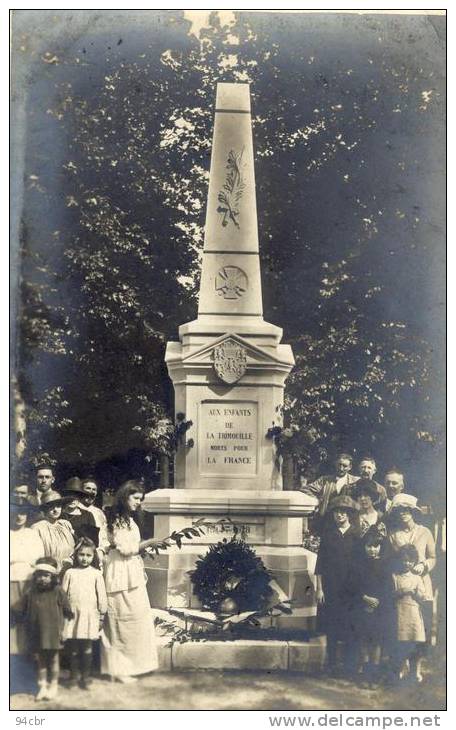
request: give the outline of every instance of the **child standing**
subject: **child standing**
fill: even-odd
[[[419,560],[417,549],[412,545],[404,545],[398,549],[397,558],[397,567],[392,577],[393,583],[393,594],[395,610],[396,645],[393,660],[394,664],[393,669],[398,679],[403,676],[407,659],[410,664],[410,677],[417,682],[421,681],[421,668],[420,647],[425,641],[425,631],[423,618],[420,605],[426,598],[426,592],[422,577],[413,572]]]
[[[90,685],[90,675],[92,663],[92,642],[98,640],[107,608],[107,599],[104,581],[102,574],[98,568],[98,560],[95,543],[87,537],[82,537],[76,547],[74,554],[74,561],[75,567],[67,570],[63,579],[63,589],[67,595],[74,617],[65,622],[63,636],[68,642],[70,650],[70,686],[74,687],[78,684],[83,689],[88,689]]]
[[[36,696],[36,700],[53,699],[57,696],[60,665],[59,658],[59,651],[62,645],[62,632],[64,618],[72,617],[72,612],[67,598],[58,582],[59,566],[53,557],[41,558],[36,561],[31,587],[13,608],[19,620],[23,620],[26,625],[27,638],[30,651],[36,656],[38,667],[38,684],[39,690]]]
[[[391,602],[390,597],[390,573],[383,553],[386,531],[382,527],[371,526],[362,539],[358,558],[356,562],[354,582],[356,594],[356,598],[354,615],[357,639],[361,661],[363,686],[372,687],[379,679],[382,650],[385,641],[390,613]]]

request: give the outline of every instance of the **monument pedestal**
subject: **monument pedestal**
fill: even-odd
[[[293,621],[284,623],[291,628],[310,630],[314,628],[314,584],[313,577],[316,555],[302,547],[303,522],[316,505],[316,499],[298,492],[273,491],[165,489],[149,493],[143,504],[143,509],[154,512],[155,538],[165,538],[173,532],[192,525],[202,518],[209,523],[203,536],[184,541],[181,548],[173,547],[157,556],[146,558],[145,563],[148,580],[148,590],[151,606],[158,608],[201,608],[200,603],[193,593],[189,572],[194,568],[196,560],[207,552],[208,546],[224,538],[230,539],[236,530],[239,537],[252,546],[293,605],[293,617]]]

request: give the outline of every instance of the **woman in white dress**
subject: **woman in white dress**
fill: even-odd
[[[133,517],[145,495],[142,486],[138,481],[131,480],[121,486],[116,496],[116,500],[108,520],[109,536],[111,545],[105,564],[105,581],[108,603],[106,622],[102,638],[101,667],[102,673],[109,674],[114,679],[126,683],[135,681],[135,676],[156,670],[158,664],[158,660],[153,619],[146,588],[146,580],[143,561],[140,555],[142,550],[159,542],[153,539],[141,540],[139,529]]]
[[[418,562],[412,571],[423,578],[425,593],[425,602],[433,602],[433,589],[430,575],[436,564],[436,551],[434,538],[429,529],[414,521],[421,515],[421,510],[417,505],[417,498],[411,495],[400,493],[393,498],[389,515],[389,542],[395,555],[403,545],[412,545],[418,550]]]
[[[44,556],[44,546],[38,534],[34,530],[27,526],[27,520],[30,514],[35,511],[29,503],[18,497],[12,499],[10,506],[10,605],[16,605],[27,589],[33,574],[35,561]],[[26,653],[27,647],[24,624],[18,623],[10,629],[10,654],[15,655],[22,655]]]
[[[59,572],[65,565],[71,565],[72,561],[71,557],[75,546],[74,532],[71,523],[62,517],[62,505],[71,500],[63,497],[58,493],[50,489],[42,498],[42,502],[39,508],[43,518],[32,525],[32,529],[36,531],[41,539],[44,547],[44,557],[52,557],[57,561]]]

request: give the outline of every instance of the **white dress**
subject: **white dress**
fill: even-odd
[[[58,519],[54,524],[45,519],[42,519],[32,525],[31,529],[36,530],[40,537],[44,547],[44,557],[52,557],[57,561],[59,570],[62,568],[63,561],[70,558],[74,550],[75,544],[73,528],[68,520],[64,519]]]
[[[436,551],[434,539],[429,529],[423,525],[415,524],[411,530],[407,531],[398,529],[392,532],[389,537],[390,543],[395,553],[404,545],[412,545],[417,549],[418,555],[418,561],[423,563],[426,568],[426,573],[422,576],[425,590],[425,601],[433,601],[433,591],[430,573],[435,566],[436,560]]]
[[[108,606],[105,629],[102,633],[101,671],[113,676],[126,675],[137,675],[153,671],[158,667],[158,658],[153,618],[146,588],[146,580],[143,562],[139,554],[140,535],[138,527],[133,519],[129,518],[128,524],[117,524],[110,533],[111,549],[108,554],[105,569],[105,582],[107,594]]]
[[[71,568],[66,571],[61,584],[68,597],[71,608],[74,614],[74,618],[65,620],[63,631],[63,639],[81,639],[98,640],[100,630],[100,616],[105,614],[107,610],[107,597],[103,577],[100,571],[91,566],[84,568]]]
[[[32,577],[34,564],[40,557],[44,557],[44,547],[39,535],[31,528],[25,527],[19,530],[10,530],[10,582],[23,582],[28,580]]]
[[[398,641],[417,642],[425,642],[425,629],[420,604],[425,598],[425,589],[423,581],[421,577],[410,572],[410,571],[402,574],[393,574],[393,579],[394,591],[401,594],[396,597],[395,603],[396,611],[396,637]]]
[[[37,532],[27,527],[17,530],[10,530],[10,606],[14,606],[20,600],[27,589],[33,573],[34,564],[40,557],[44,557],[44,546]],[[19,622],[10,628],[10,654],[25,654],[27,650],[27,645],[25,625]]]

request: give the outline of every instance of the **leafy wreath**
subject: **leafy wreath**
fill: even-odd
[[[270,606],[274,593],[270,585],[272,577],[268,572],[261,559],[256,554],[252,548],[243,541],[237,538],[235,534],[230,541],[225,539],[209,547],[207,554],[196,561],[196,567],[190,574],[195,594],[201,602],[203,607],[217,613],[231,613],[249,611],[264,611]]]

